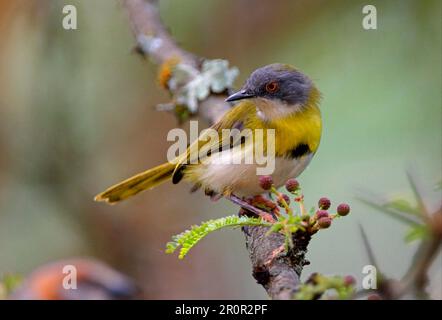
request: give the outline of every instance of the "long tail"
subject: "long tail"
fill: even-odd
[[[113,186],[98,195],[93,199],[96,201],[103,201],[112,204],[126,199],[142,191],[151,189],[156,186],[171,179],[176,165],[169,163],[165,163],[163,164],[136,175]]]

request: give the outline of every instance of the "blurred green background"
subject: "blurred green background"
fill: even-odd
[[[156,67],[132,53],[134,41],[123,6],[116,0],[68,0],[14,1],[0,0],[0,193],[0,274],[15,272],[26,274],[45,262],[72,256],[95,256],[134,278],[149,299],[172,298],[266,298],[265,291],[254,281],[242,234],[237,230],[214,233],[192,250],[184,262],[164,253],[165,244],[171,236],[201,221],[235,213],[238,209],[223,200],[214,204],[201,193],[189,194],[186,183],[175,186],[167,184],[119,205],[110,207],[91,201],[94,195],[114,182],[164,161],[169,144],[166,140],[167,131],[179,125],[172,115],[155,111],[155,104],[168,101],[168,95],[155,82]],[[359,202],[356,195],[372,192],[383,195],[410,194],[405,171],[413,166],[427,192],[428,201],[436,206],[442,197],[432,189],[442,176],[442,47],[442,1],[341,1],[161,0],[161,15],[177,41],[186,49],[207,58],[226,58],[241,71],[237,88],[255,68],[274,62],[292,63],[314,79],[323,94],[322,108],[324,123],[323,139],[316,157],[300,178],[308,206],[325,194],[336,203],[346,201],[352,206],[352,214],[313,238],[308,256],[312,264],[304,269],[304,277],[315,271],[327,274],[351,274],[361,279],[363,266],[369,264],[357,224],[363,224],[384,272],[396,278],[404,274],[415,248],[403,242],[406,227]],[[78,8],[78,31],[62,29],[62,7],[72,3]],[[362,29],[362,7],[367,4],[376,5],[378,15],[378,30]],[[432,270],[432,291],[441,299],[442,264],[440,255]]]

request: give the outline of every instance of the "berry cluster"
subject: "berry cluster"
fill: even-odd
[[[329,228],[333,220],[339,217],[345,216],[349,214],[350,208],[348,204],[342,203],[337,206],[335,213],[330,213],[331,202],[326,196],[319,199],[317,208],[313,207],[308,211],[305,209],[304,196],[301,192],[300,183],[295,179],[290,179],[285,183],[285,188],[289,193],[293,195],[293,201],[299,205],[299,214],[295,214],[292,208],[289,206],[292,200],[289,196],[276,190],[271,176],[260,176],[259,182],[262,189],[269,192],[269,199],[262,195],[256,196],[246,200],[248,203],[260,209],[270,213],[277,219],[275,223],[283,223],[287,224],[288,219],[299,227],[294,229],[300,229],[310,234],[314,234],[320,229],[324,229]],[[282,216],[281,209],[285,211],[285,215]],[[277,199],[273,200],[274,196]]]

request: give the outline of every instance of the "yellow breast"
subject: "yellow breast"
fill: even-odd
[[[269,129],[275,129],[275,146],[276,156],[288,156],[300,146],[306,149],[308,145],[308,152],[315,153],[318,148],[320,142],[322,127],[321,116],[320,111],[315,102],[309,105],[303,106],[301,110],[287,114],[283,116],[279,116],[273,119],[267,119],[260,117],[259,112],[254,114],[247,120],[246,127],[254,129],[258,128]]]
[[[318,106],[312,105],[314,106],[309,106],[303,111],[295,113],[287,117],[271,122],[270,125],[275,127],[276,139],[276,146],[275,148],[277,156],[284,156],[291,152],[300,145],[307,145],[310,152],[315,153],[320,142],[322,127],[320,112]]]

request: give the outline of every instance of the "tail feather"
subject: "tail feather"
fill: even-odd
[[[140,173],[109,188],[95,197],[94,200],[107,202],[111,204],[124,200],[145,190],[151,189],[156,186],[171,179],[176,165],[170,163],[166,163]]]

